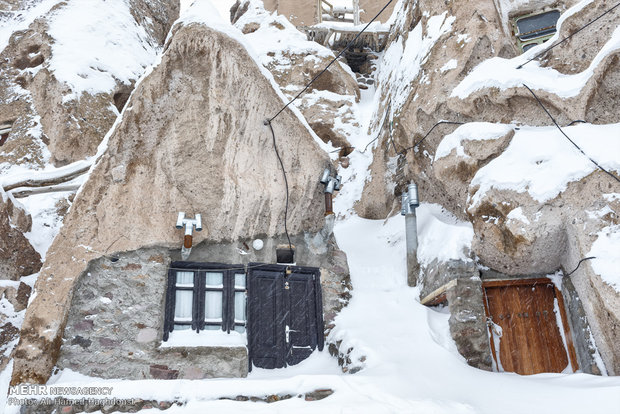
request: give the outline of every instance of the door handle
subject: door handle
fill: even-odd
[[[290,342],[290,332],[300,332],[297,330],[293,330],[287,325],[285,325],[285,331],[286,343],[289,344]]]

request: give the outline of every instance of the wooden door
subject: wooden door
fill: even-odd
[[[248,316],[249,324],[248,333],[250,368],[252,364],[257,367],[268,369],[280,368],[299,363],[308,357],[317,348],[322,351],[324,344],[320,273],[319,268],[278,265],[264,265],[250,262],[248,274],[249,285],[248,298],[249,312]]]
[[[572,373],[578,368],[561,296],[549,279],[496,281],[482,283],[486,301],[485,305],[487,316],[502,329],[491,329],[491,346],[494,358],[498,364],[499,370],[527,375],[545,372],[563,372],[568,366]]]

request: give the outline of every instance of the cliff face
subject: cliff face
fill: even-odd
[[[365,193],[356,210],[365,217],[382,218],[399,207],[400,194],[411,179],[419,185],[421,200],[440,203],[461,218],[472,222],[475,233],[471,251],[481,264],[510,275],[547,274],[562,268],[568,273],[576,267],[580,259],[592,255],[594,242],[606,243],[617,229],[619,183],[595,166],[590,157],[617,176],[620,165],[609,152],[620,149],[613,137],[617,135],[618,87],[618,39],[612,19],[602,19],[596,26],[522,67],[517,68],[554,41],[535,48],[520,56],[510,29],[510,18],[552,7],[564,12],[557,25],[562,39],[612,6],[607,1],[587,6],[582,2],[486,2],[482,4],[460,1],[442,3],[423,1],[404,1],[380,67],[379,80],[382,95],[374,123],[379,126],[386,119],[381,135],[383,145],[378,145]],[[571,277],[585,305],[595,338],[610,372],[620,372],[617,328],[620,322],[620,293],[604,267],[613,257],[606,256],[586,262]],[[583,150],[585,156],[562,135],[525,85],[531,88],[560,125],[565,126],[578,119],[586,122],[562,128]],[[439,124],[420,144],[413,148],[437,122],[444,120],[454,124]],[[395,176],[386,173],[395,156],[398,164]]]
[[[239,40],[243,36],[231,28],[226,34],[217,30],[218,25],[207,18],[207,25],[194,15],[174,28],[159,65],[140,83],[110,136],[105,150],[73,204],[62,229],[48,253],[45,265],[36,285],[37,297],[28,308],[15,358],[13,382],[41,382],[46,380],[57,358],[74,288],[81,275],[93,259],[116,252],[132,251],[151,246],[178,248],[182,243],[182,233],[174,228],[177,212],[202,213],[204,231],[195,235],[195,242],[222,243],[251,238],[258,234],[265,238],[283,235],[286,197],[284,180],[273,146],[273,137],[262,121],[283,107],[283,97],[268,72],[257,64]],[[319,231],[323,225],[323,196],[317,179],[330,160],[316,142],[317,138],[302,122],[298,114],[286,109],[272,124],[288,176],[289,199],[288,230],[292,235]],[[208,16],[209,6],[198,6],[199,16]]]

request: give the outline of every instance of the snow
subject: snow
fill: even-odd
[[[586,256],[593,256],[597,258],[588,261],[595,273],[601,276],[602,280],[604,281],[616,290],[620,294],[620,255],[617,253],[620,252],[620,225],[612,225],[603,228],[597,235],[597,238],[592,245],[590,250]]]
[[[241,333],[234,331],[229,333],[219,330],[204,330],[198,333],[190,329],[185,330],[176,330],[170,333],[167,341],[161,343],[161,348],[180,347],[208,347],[212,346],[233,347],[245,347],[247,344],[247,337],[245,332]]]
[[[571,144],[556,127],[523,127],[518,129],[505,151],[478,171],[472,180],[471,187],[478,188],[470,201],[470,206],[476,206],[481,200],[486,192],[493,188],[513,191],[521,193],[526,192],[535,200],[541,203],[552,199],[565,190],[568,183],[581,180],[598,168]],[[563,128],[565,132],[586,154],[608,170],[620,172],[620,161],[617,156],[620,152],[620,142],[617,138],[620,131],[620,124],[599,125],[580,124]]]
[[[127,0],[74,0],[54,12],[50,20],[48,33],[55,39],[52,45],[52,57],[49,67],[59,81],[68,83],[73,91],[73,98],[78,98],[81,93],[86,92],[94,94],[114,91],[117,81],[128,85],[137,80],[147,67],[154,63],[158,52],[155,43],[133,17]]]
[[[0,53],[8,46],[10,38],[14,32],[18,31],[25,30],[39,17],[46,14],[51,8],[59,2],[59,0],[26,0],[20,8],[13,11],[6,10],[6,6],[3,8],[2,15],[0,15]]]
[[[440,72],[443,73],[450,70],[457,68],[458,64],[458,61],[455,59],[450,59],[450,60],[440,68]]]
[[[514,87],[520,87],[524,84],[535,90],[542,90],[550,92],[561,98],[570,98],[578,95],[589,80],[600,63],[609,56],[620,49],[620,26],[613,33],[611,37],[596,55],[587,69],[579,73],[570,75],[563,74],[550,67],[541,67],[537,61],[532,61],[518,70],[517,67],[547,48],[558,40],[559,31],[549,40],[544,44],[534,47],[523,54],[511,59],[505,59],[498,57],[487,59],[474,68],[452,92],[451,95],[464,99],[478,90],[493,87],[503,90]],[[585,0],[577,4],[565,12],[558,21],[557,26],[559,29],[566,18],[580,10],[593,0]]]
[[[442,262],[453,260],[471,261],[470,256],[471,243],[474,233],[471,223],[467,222],[461,221],[452,214],[437,204],[429,204],[423,203],[416,210],[418,221],[418,230],[419,234],[418,247],[418,260],[421,266],[425,267],[435,260]]]
[[[61,167],[56,168],[49,164],[46,165],[43,169],[35,171],[31,170],[24,170],[10,174],[6,173],[0,177],[0,185],[4,187],[11,186],[20,182],[28,180],[52,180],[59,177],[86,169],[91,166],[92,161],[89,157],[87,159],[74,162],[74,163]]]
[[[456,149],[456,155],[466,158],[470,158],[465,153],[462,144],[462,140],[478,140],[476,141],[497,139],[506,135],[506,134],[515,127],[513,125],[486,123],[488,122],[472,122],[460,126],[453,132],[442,139],[436,150],[434,161],[447,156]]]
[[[390,86],[392,108],[393,112],[398,111],[404,103],[411,90],[411,84],[420,73],[422,65],[426,62],[429,52],[441,36],[449,32],[455,20],[455,16],[447,16],[447,11],[441,14],[431,17],[427,20],[425,29],[420,21],[408,35],[406,41],[400,34],[398,40],[394,41],[384,53],[381,62],[381,69],[378,75],[378,83],[381,89]],[[425,30],[426,35],[422,36]]]
[[[516,220],[524,223],[528,225],[530,224],[530,223],[529,219],[525,216],[521,207],[517,207],[509,212],[506,217],[509,221],[512,220]]]
[[[73,192],[57,192],[55,193],[34,195],[21,200],[26,210],[32,217],[32,230],[24,234],[34,248],[41,256],[42,260],[45,260],[46,254],[54,239],[60,230],[62,223],[62,219],[58,214],[58,203],[64,200],[66,201]]]

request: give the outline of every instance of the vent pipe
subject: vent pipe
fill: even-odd
[[[418,245],[417,232],[417,224],[416,209],[419,205],[419,201],[417,185],[412,181],[408,186],[408,190],[402,194],[401,215],[405,216],[406,236],[407,268],[407,281],[409,286],[416,286],[419,272],[419,264],[417,258],[417,249]]]
[[[341,186],[341,176],[337,175],[335,177],[331,177],[329,168],[326,168],[323,173],[320,179],[321,184],[325,186],[324,192],[325,196],[325,216],[333,214],[333,191],[339,191]]]
[[[195,214],[195,219],[190,219],[185,217],[185,212],[179,212],[177,221],[176,228],[179,229],[185,228],[184,241],[183,246],[181,252],[182,260],[187,260],[191,252],[193,240],[193,233],[194,227],[198,231],[202,230],[201,214]]]

